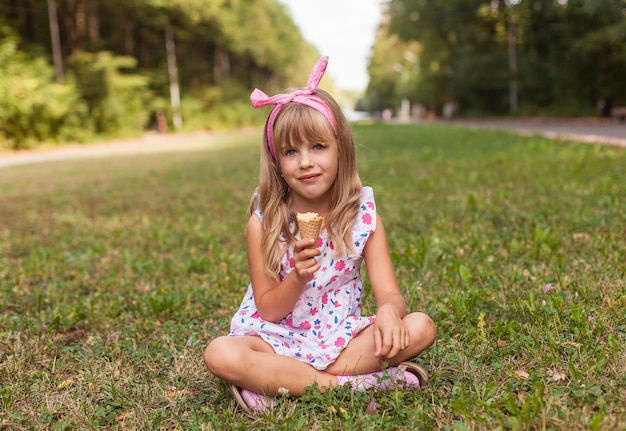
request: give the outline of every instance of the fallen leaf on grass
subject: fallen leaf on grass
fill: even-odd
[[[73,379],[66,379],[57,386],[57,389],[63,389],[70,386],[74,383]]]
[[[178,389],[174,387],[170,387],[167,391],[167,396],[168,398],[172,398],[188,396],[194,395],[194,391],[184,390],[178,390]]]
[[[564,342],[559,343],[559,344],[567,346],[570,346],[576,348],[580,348],[581,346],[581,344],[579,343],[568,341]]]
[[[135,290],[142,293],[146,293],[151,291],[152,290],[152,286],[150,284],[144,283],[136,283],[134,287]]]
[[[529,373],[525,370],[521,369],[516,371],[515,372],[516,376],[521,379],[523,380],[528,378],[529,377]]]
[[[332,414],[337,414],[337,409],[333,406],[332,405],[328,407],[327,411]],[[343,416],[344,415],[347,413],[347,410],[342,407],[339,408],[339,414],[340,412]]]
[[[497,347],[499,348],[503,348],[507,346],[508,344],[509,343],[505,340],[500,340],[500,338],[497,342]]]
[[[554,382],[558,382],[567,378],[566,374],[563,373],[563,372],[556,370],[555,369],[552,375],[552,379]]]
[[[134,416],[134,412],[131,411],[129,412],[122,413],[116,416],[115,420],[119,422],[122,422],[128,418]]]

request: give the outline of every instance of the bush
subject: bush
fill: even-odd
[[[251,126],[262,125],[269,111],[262,109],[254,109],[249,102],[250,89],[242,86],[231,80],[220,87],[209,87],[202,92],[198,92],[198,96],[187,96],[183,98],[181,108],[185,130],[198,130],[198,129],[219,131],[235,129]]]
[[[53,81],[54,72],[51,66],[44,58],[38,57],[30,58],[25,54],[17,50],[17,39],[10,36],[0,40],[0,149],[21,149],[33,147],[41,142],[56,143],[71,141],[83,142],[89,134],[89,128],[85,128],[87,113],[86,107],[73,83],[59,84]]]
[[[135,58],[124,56],[115,56],[109,52],[104,51],[93,54],[84,52],[76,54],[69,59],[69,69],[76,77],[82,95],[88,106],[90,122],[96,133],[103,135],[134,135],[140,133],[149,121],[151,111],[145,107],[150,97],[147,78],[141,75],[125,72],[136,67],[136,62]]]

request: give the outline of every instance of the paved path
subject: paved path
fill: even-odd
[[[21,151],[8,153],[0,153],[0,168],[4,167],[58,160],[110,156],[116,154],[130,154],[202,149],[208,148],[221,137],[242,133],[260,133],[260,130],[253,129],[242,132],[223,133],[200,132],[196,133],[163,135],[149,134],[140,139],[115,141],[98,144],[65,146],[44,150]],[[495,128],[515,131],[527,135],[539,135],[554,139],[563,139],[583,142],[605,144],[626,147],[626,124],[613,121],[590,118],[586,119],[534,119],[518,119],[452,120],[447,123],[472,128]],[[443,119],[437,122],[444,123]]]
[[[237,132],[225,133],[202,132],[192,133],[170,134],[162,135],[151,133],[137,139],[119,140],[93,144],[82,145],[78,144],[42,149],[0,153],[0,168],[19,165],[39,163],[58,160],[104,157],[123,154],[155,153],[202,150],[214,147],[230,136],[256,134],[260,136],[260,131],[254,130],[245,130]]]
[[[591,118],[555,119],[529,118],[531,119],[508,119],[504,120],[498,119],[472,120],[451,120],[450,123],[474,128],[492,128],[510,130],[526,135],[540,135],[551,139],[570,140],[582,142],[612,145],[626,147],[626,123],[621,123],[608,119]]]

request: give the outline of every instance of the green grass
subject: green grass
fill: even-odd
[[[525,430],[530,429],[602,430],[626,428],[626,177],[626,150],[437,125],[417,126],[355,125],[362,181],[375,189],[379,212],[385,221],[398,278],[411,310],[423,310],[434,318],[439,329],[437,343],[416,360],[430,371],[433,385],[419,392],[353,393],[343,388],[322,395],[315,389],[299,400],[283,398],[272,413],[250,418],[237,409],[225,385],[210,375],[202,363],[202,351],[212,337],[225,333],[248,283],[244,237],[248,200],[256,184],[259,136],[234,138],[233,145],[169,153],[65,161],[0,169],[0,429],[282,429],[286,430],[361,429]],[[366,312],[373,312],[373,297],[366,295]],[[367,411],[371,401],[376,402],[376,412]]]

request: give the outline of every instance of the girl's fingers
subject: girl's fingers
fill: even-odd
[[[393,358],[409,346],[410,340],[409,333],[403,328],[392,330],[384,331],[378,328],[374,332],[375,357],[384,358]],[[386,349],[385,347],[385,340],[391,340],[391,342]]]
[[[315,248],[303,247],[299,247],[294,249],[294,259],[297,261],[304,261],[311,258],[314,258],[322,253],[319,250]]]
[[[390,349],[388,353],[388,357],[392,358],[396,356],[402,349],[402,338],[401,334],[395,333],[394,332],[394,336],[392,344]]]
[[[294,245],[294,249],[296,253],[308,250],[315,250],[320,251],[314,247],[317,241],[315,239],[309,238],[304,238],[306,239],[298,240]]]
[[[396,349],[397,343],[397,336],[395,332],[391,330],[385,330],[387,331],[380,330],[380,342],[379,353],[381,357],[388,358],[395,356],[394,350]]]
[[[381,357],[382,337],[380,333],[380,332],[376,327],[374,330],[374,353],[375,357]]]

